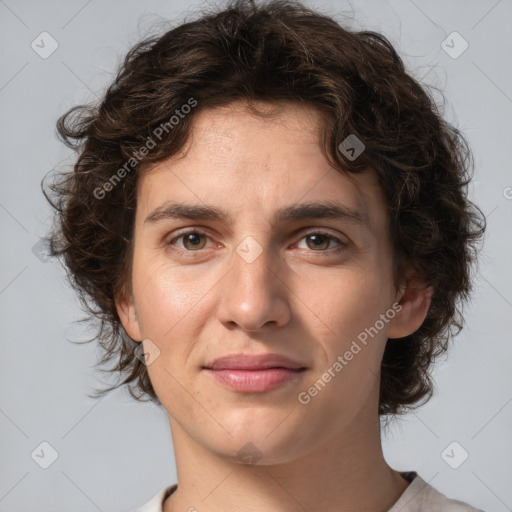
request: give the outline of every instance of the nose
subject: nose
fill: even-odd
[[[272,255],[269,249],[265,248],[254,261],[248,262],[236,252],[233,255],[230,270],[222,281],[221,297],[217,312],[220,321],[228,328],[237,327],[248,332],[254,332],[264,329],[276,329],[285,325],[290,321],[291,314],[289,299],[290,292],[284,281],[284,276],[281,267],[282,262],[278,255]]]

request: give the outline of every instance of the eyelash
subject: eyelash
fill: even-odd
[[[329,249],[316,251],[312,250],[311,251],[321,254],[330,255],[337,254],[342,250],[347,247],[348,244],[331,234],[325,231],[319,230],[315,230],[303,234],[300,240],[301,240],[311,235],[321,235],[328,238],[331,241],[338,243],[337,247]],[[192,234],[196,234],[204,236],[210,238],[209,234],[205,232],[198,229],[192,229],[181,233],[169,241],[167,245],[175,245],[172,243],[188,235]],[[179,248],[178,250],[185,253],[190,253],[186,256],[193,256],[194,253],[199,253],[204,249],[199,249],[195,251]]]

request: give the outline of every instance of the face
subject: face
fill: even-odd
[[[257,447],[260,464],[286,462],[316,449],[320,444],[377,417],[379,368],[387,338],[411,334],[422,322],[426,308],[404,300],[404,289],[394,290],[392,276],[392,252],[389,240],[387,215],[383,195],[373,171],[352,176],[330,167],[320,148],[320,116],[304,106],[281,105],[278,117],[263,119],[247,112],[241,103],[200,112],[184,152],[151,168],[139,181],[133,252],[132,297],[118,299],[117,306],[124,327],[134,340],[144,340],[144,351],[158,354],[147,367],[155,391],[170,416],[174,442],[176,431],[203,449],[235,461],[248,442]],[[215,359],[234,354],[275,354],[289,358],[301,369],[260,370],[210,369]],[[187,211],[176,209],[176,205],[191,206]],[[213,209],[219,216],[206,215],[207,209]],[[336,208],[312,208],[321,204]]]

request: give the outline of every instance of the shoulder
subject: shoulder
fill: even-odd
[[[174,484],[169,486],[162,489],[148,501],[143,505],[137,508],[134,512],[162,512],[165,499],[176,490],[178,484]]]
[[[436,512],[440,510],[444,512],[485,512],[475,508],[466,503],[453,499],[451,499],[438,491],[432,486],[426,482],[418,475],[414,474],[414,478],[406,490],[395,504],[388,512]]]

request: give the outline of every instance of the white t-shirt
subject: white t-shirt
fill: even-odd
[[[416,472],[401,473],[405,479],[411,482],[404,492],[388,512],[484,512],[462,502],[448,498],[422,479]],[[141,507],[134,512],[162,512],[165,499],[176,490],[178,484],[174,484],[161,490],[149,501]]]

